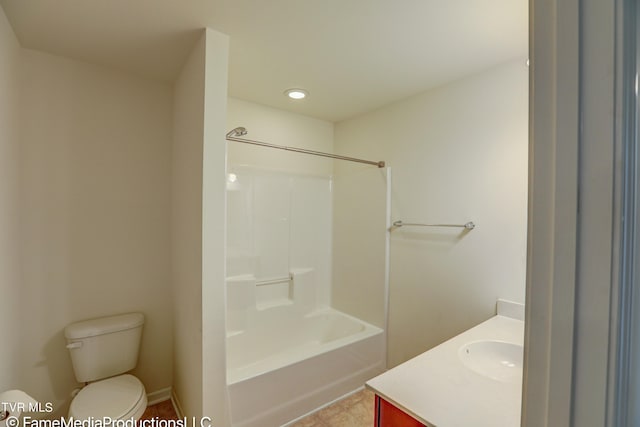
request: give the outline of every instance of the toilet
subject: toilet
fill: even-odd
[[[79,391],[72,401],[69,410],[69,417],[78,420],[109,418],[115,420],[139,419],[145,411],[147,404],[146,390],[140,380],[127,372],[133,369],[137,363],[144,317],[141,313],[126,314],[99,318],[77,322],[67,326],[64,331],[71,357],[74,372],[78,383],[89,383]]]

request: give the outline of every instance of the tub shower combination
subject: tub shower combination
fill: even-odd
[[[266,310],[254,327],[235,334],[231,333],[227,340],[228,364],[228,380],[233,426],[279,426],[303,415],[363,385],[365,381],[384,371],[385,346],[382,329],[330,308],[302,315],[288,308]]]
[[[385,334],[382,325],[374,325],[331,307],[331,257],[332,209],[331,178],[327,176],[309,176],[230,165],[227,185],[227,377],[231,410],[231,419],[233,427],[275,427],[289,422],[362,386],[365,381],[385,370]],[[239,137],[245,134],[235,130],[228,135],[228,139],[255,142]]]

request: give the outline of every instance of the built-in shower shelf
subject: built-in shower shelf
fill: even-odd
[[[269,300],[255,304],[258,311],[269,309],[271,308],[285,306],[294,304],[292,300],[288,298],[283,298],[281,299],[275,299]]]

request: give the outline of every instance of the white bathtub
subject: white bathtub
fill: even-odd
[[[385,346],[383,330],[361,320],[332,309],[327,309],[303,315],[296,312],[295,306],[291,305],[255,312],[256,318],[247,321],[252,326],[246,330],[230,333],[227,339],[227,378],[230,396],[232,423],[234,427],[277,427],[301,416],[363,385],[365,381],[382,372],[385,367]]]

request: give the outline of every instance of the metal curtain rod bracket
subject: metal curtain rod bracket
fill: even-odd
[[[380,168],[385,167],[385,161],[370,161],[357,158],[338,155],[317,151],[298,148],[273,144],[261,141],[240,138],[248,133],[245,127],[237,127],[226,134],[226,139],[232,141],[254,145],[278,149],[288,151],[313,155],[318,156],[367,164],[374,165]]]
[[[411,223],[406,223],[400,220],[393,222],[392,228],[399,228],[405,226],[411,226],[434,227],[445,227],[460,228],[464,228],[467,230],[472,230],[475,228],[475,224],[471,221],[464,224],[433,224]]]

